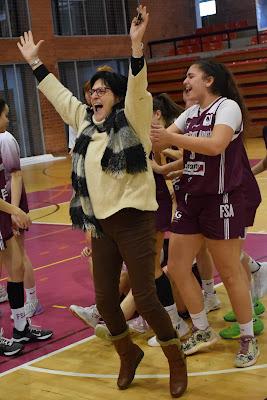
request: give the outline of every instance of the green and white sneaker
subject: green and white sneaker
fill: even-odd
[[[255,364],[260,353],[258,348],[257,339],[251,336],[242,336],[240,339],[240,349],[236,356],[235,362],[235,366],[239,368],[243,368],[251,366]]]
[[[254,303],[254,313],[257,317],[265,312],[265,306],[258,300],[257,299]],[[224,315],[224,320],[228,322],[236,322],[236,316],[233,310],[232,310],[228,312],[228,313]]]
[[[189,355],[193,354],[199,351],[207,348],[214,344],[218,341],[218,337],[216,333],[213,331],[211,327],[209,327],[204,330],[200,330],[194,327],[192,329],[192,334],[185,343],[182,344],[182,348],[184,352],[184,354]]]
[[[240,328],[238,323],[235,323],[230,326],[220,331],[219,334],[223,339],[236,339],[240,338]],[[255,335],[259,335],[264,329],[264,325],[262,320],[258,317],[254,317],[253,320],[253,330]]]

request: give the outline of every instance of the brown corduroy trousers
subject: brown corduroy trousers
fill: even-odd
[[[158,298],[156,292],[154,271],[155,269],[155,213],[150,211],[143,211],[132,208],[126,208],[105,219],[99,220],[104,233],[104,237],[99,239],[92,238],[92,246],[93,270],[97,307],[108,328],[113,336],[119,335],[127,329],[126,322],[120,306],[119,281],[123,260],[127,267],[133,294],[137,310],[148,323],[160,340],[166,341],[175,337],[175,333],[172,324],[168,315]]]

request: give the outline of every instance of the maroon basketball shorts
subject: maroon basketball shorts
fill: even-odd
[[[0,251],[4,250],[6,247],[6,241],[10,239],[13,235],[11,220],[11,219],[10,215],[3,212],[0,212]]]
[[[169,231],[170,230],[172,215],[172,201],[167,198],[166,200],[162,201],[158,201],[159,207],[157,211],[156,212],[156,231],[163,232]]]
[[[244,237],[245,225],[245,208],[244,197],[242,191],[237,190],[230,193],[210,195],[197,196],[186,194],[179,196],[179,203],[172,222],[171,228],[171,232],[179,234],[201,234],[210,239],[222,240],[240,238]]]
[[[258,206],[254,207],[246,207],[245,210],[245,227],[249,227],[254,225],[254,222],[256,213]]]

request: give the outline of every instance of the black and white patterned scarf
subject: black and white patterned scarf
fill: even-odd
[[[116,107],[102,125],[95,125],[92,118],[92,111],[89,111],[88,116],[90,124],[81,134],[77,139],[73,150],[72,161],[72,185],[74,190],[74,194],[70,204],[70,214],[72,222],[74,228],[78,228],[86,231],[90,230],[93,237],[98,238],[102,236],[102,230],[100,225],[94,214],[86,182],[85,159],[87,149],[93,139],[91,138],[96,131],[108,133],[109,138],[108,143],[101,161],[102,170],[106,173],[111,175],[119,179],[128,174],[135,174],[147,171],[146,153],[138,137],[128,123],[123,109]]]

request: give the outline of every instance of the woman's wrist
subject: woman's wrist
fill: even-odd
[[[11,204],[12,208],[12,215],[18,215],[20,213],[21,209],[15,205],[13,204]]]
[[[144,46],[143,42],[139,41],[137,42],[132,42],[132,47],[131,45],[132,51],[132,56],[135,58],[139,58],[143,56],[143,50]]]
[[[34,57],[36,58],[32,59],[28,62],[30,66],[32,69],[33,70],[34,70],[39,67],[42,63],[42,61],[38,58],[40,57]]]
[[[170,132],[167,131],[168,138],[169,142],[169,147],[174,146],[175,146],[179,147],[177,142],[179,141],[178,136],[176,133]]]

